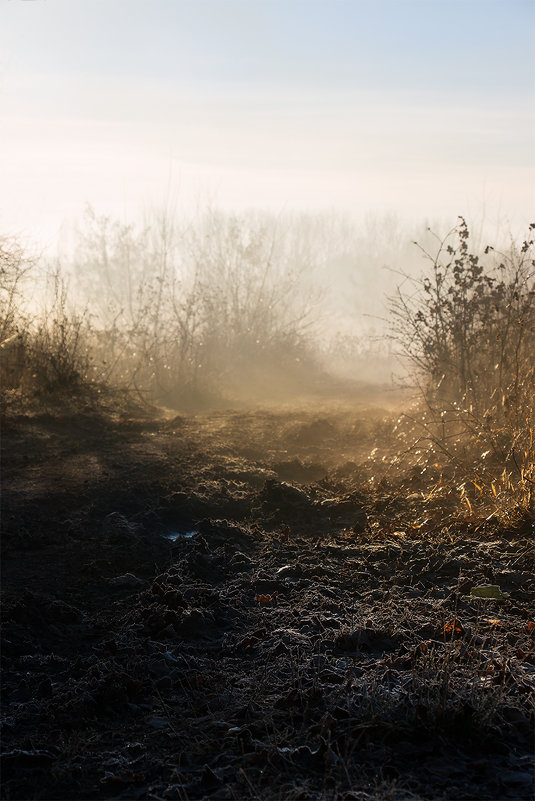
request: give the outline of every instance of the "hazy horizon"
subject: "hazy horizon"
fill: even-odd
[[[138,219],[146,207],[162,204],[170,195],[186,210],[212,203],[230,212],[256,207],[273,211],[340,211],[354,218],[394,213],[409,224],[425,219],[452,219],[458,214],[521,228],[529,222],[535,196],[534,42],[535,6],[527,1],[422,2],[418,0],[370,2],[275,2],[138,0],[84,3],[79,0],[4,1],[0,14],[1,168],[0,227],[4,233],[18,232],[48,245],[56,243],[61,228],[79,218],[87,201],[98,211],[126,220]]]

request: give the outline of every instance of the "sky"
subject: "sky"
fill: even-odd
[[[172,198],[187,209],[210,204],[237,211],[252,208],[314,211],[339,210],[354,216],[393,213],[410,220],[480,216],[521,227],[532,221],[535,201],[535,0],[0,0],[0,233],[18,233],[49,245],[90,203],[96,210],[128,221]]]

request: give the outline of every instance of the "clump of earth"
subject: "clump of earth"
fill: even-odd
[[[369,453],[389,435],[386,411],[309,409],[213,412],[189,417],[130,416],[88,411],[7,416],[3,425],[3,638],[2,797],[8,799],[295,799],[482,799],[527,799],[533,796],[533,742],[535,685],[533,523],[527,518],[508,527],[496,520],[436,526],[422,524],[425,493],[413,492],[403,480],[373,483]],[[499,588],[477,597],[477,587]]]

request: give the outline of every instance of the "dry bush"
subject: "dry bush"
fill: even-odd
[[[29,257],[15,238],[1,237],[0,243],[0,374],[2,394],[13,392],[20,384],[24,367],[24,357],[26,338],[26,319],[22,312],[23,292],[25,281],[34,266],[34,260]]]
[[[14,239],[4,238],[0,243],[0,312],[1,402],[3,408],[38,399],[42,401],[59,395],[64,396],[89,392],[94,389],[95,377],[91,355],[91,332],[87,315],[78,312],[69,305],[66,284],[57,271],[48,276],[46,289],[41,294],[38,309],[36,298],[40,278],[38,260],[29,256],[22,246]]]
[[[431,267],[429,274],[418,280],[409,278],[391,301],[392,331],[417,380],[422,400],[415,414],[406,417],[402,430],[411,451],[422,465],[446,462],[457,478],[472,479],[471,493],[474,498],[510,497],[524,508],[533,510],[535,479],[535,263],[533,259],[534,240],[529,237],[519,245],[512,243],[505,252],[498,252],[489,246],[480,254],[471,252],[469,231],[464,218],[442,239],[438,238],[435,252],[421,248]],[[461,485],[471,510],[472,505],[465,486]]]
[[[88,211],[71,261],[47,270],[45,291],[35,289],[43,277],[42,269],[33,274],[31,313],[23,307],[20,290],[31,264],[13,243],[0,244],[0,318],[4,387],[24,395],[79,394],[105,384],[135,393],[141,398],[174,407],[200,405],[224,398],[233,399],[281,395],[290,389],[301,389],[317,370],[308,344],[313,307],[300,279],[310,254],[289,226],[278,227],[272,218],[260,215],[232,216],[210,211],[192,224],[178,221],[169,210],[154,216],[140,229]]]
[[[27,369],[31,374],[31,382],[34,393],[41,396],[79,393],[89,390],[96,381],[92,365],[92,333],[87,314],[77,310],[69,304],[67,283],[57,270],[48,276],[48,283],[44,306],[29,327],[26,348]]]
[[[35,265],[35,260],[29,256],[16,238],[4,236],[0,240],[0,380],[2,405],[18,394],[27,374],[28,313],[24,311],[24,293],[25,285]]]
[[[179,224],[168,211],[154,217],[140,230],[88,212],[75,255],[73,271],[80,298],[90,306],[95,332],[95,359],[107,381],[147,393],[150,397],[171,407],[214,399],[217,395],[234,397],[272,388],[274,382],[288,380],[312,364],[305,340],[311,321],[311,304],[300,296],[300,269],[294,269],[293,254],[288,247],[288,230],[278,232],[271,219],[250,215],[238,217],[209,212],[194,224]]]
[[[0,237],[0,344],[4,345],[9,338],[16,334],[22,333],[20,326],[20,310],[24,285],[29,273],[35,266],[35,260],[28,255],[15,237]]]

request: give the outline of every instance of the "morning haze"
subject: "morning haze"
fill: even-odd
[[[5,801],[117,798],[127,801],[510,801],[533,798],[535,443],[534,3],[521,0],[1,0],[0,7],[0,409],[2,472],[2,786]]]
[[[259,209],[342,210],[360,218],[366,213],[394,212],[412,220],[455,218],[459,213],[525,225],[527,207],[533,200],[533,5],[528,2],[386,2],[229,2],[113,1],[47,0],[32,2],[3,2],[0,33],[2,108],[2,213],[4,228],[41,235],[49,244],[56,241],[61,223],[79,217],[87,201],[100,211],[127,219],[137,218],[143,206],[163,203],[170,177],[183,202],[190,205],[209,198],[227,210]]]

